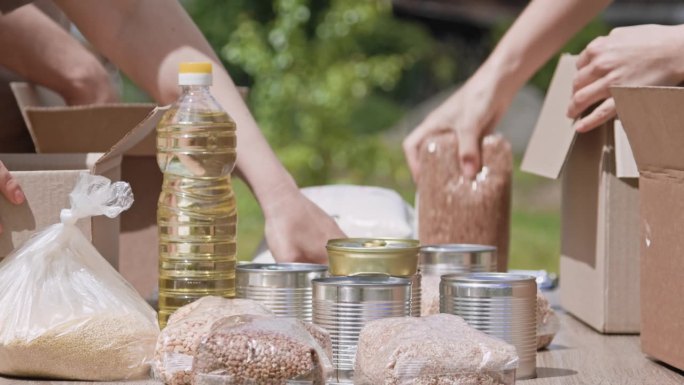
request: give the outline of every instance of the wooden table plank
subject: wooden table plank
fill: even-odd
[[[518,381],[521,385],[609,385],[684,385],[684,377],[682,373],[668,368],[645,357],[640,349],[638,335],[602,335],[562,311],[558,311],[561,322],[561,329],[549,349],[537,354],[537,365],[538,379]]]

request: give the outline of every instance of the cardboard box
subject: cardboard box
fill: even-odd
[[[566,117],[566,110],[572,95],[572,82],[576,69],[576,56],[564,55],[560,60],[542,108],[541,113],[523,160],[522,170],[556,180],[562,174],[560,290],[561,304],[566,310],[598,331],[606,333],[638,333],[640,329],[639,292],[639,255],[638,174],[628,142],[619,121],[612,121],[589,133],[577,135],[572,128],[573,121]]]
[[[145,298],[150,298],[157,285],[157,252],[156,205],[161,186],[162,176],[156,162],[155,127],[165,109],[156,109],[153,104],[114,104],[110,105],[66,107],[58,96],[41,88],[13,82],[12,88],[38,154],[0,154],[0,158],[19,180],[27,196],[27,204],[16,207],[1,199],[0,212],[6,231],[0,237],[0,256],[4,256],[36,230],[59,221],[59,211],[68,206],[68,194],[74,186],[78,173],[87,171],[106,176],[113,180],[125,180],[131,184],[135,199],[133,206],[121,215],[121,233],[119,237],[119,219],[96,217],[78,224],[107,260],[121,272]]]
[[[641,349],[650,356],[684,371],[684,239],[682,232],[684,225],[684,131],[681,126],[684,121],[684,89],[661,87],[617,87],[612,89],[619,115],[622,120],[636,159],[640,175],[641,200],[640,204],[641,224],[640,247],[641,259]]]

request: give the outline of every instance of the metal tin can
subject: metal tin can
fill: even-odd
[[[279,317],[288,317],[297,318],[307,322],[312,322],[312,279],[321,278],[327,275],[327,265],[299,263],[285,263],[283,264],[250,264],[238,265],[236,269],[236,297],[250,299],[259,302]]]
[[[419,241],[410,239],[378,238],[349,238],[347,239],[337,239],[329,241],[327,245],[330,267],[330,275],[335,276],[367,276],[380,275],[404,278],[408,278],[411,282],[411,316],[420,316],[421,292],[421,273],[417,268],[419,248]]]
[[[497,249],[493,246],[469,244],[442,244],[440,245],[428,245],[420,248],[419,266],[424,275],[440,275],[456,273],[485,272],[495,272],[497,268]]]
[[[537,287],[534,277],[504,273],[473,273],[469,274],[454,274],[442,276],[440,287],[440,312],[461,316],[469,325],[488,334],[502,339],[515,346],[519,357],[519,366],[516,373],[516,379],[527,379],[536,377],[536,295]]]
[[[356,276],[352,277],[332,277],[313,280],[313,322],[327,330],[330,334],[333,347],[333,365],[335,369],[335,382],[352,383],[355,356],[359,335],[362,329],[368,322],[384,318],[409,316],[411,303],[410,298],[411,292],[409,279],[403,278],[376,276]]]
[[[397,277],[409,277],[417,273],[419,246],[419,241],[410,239],[376,238],[347,238],[329,240],[326,247],[328,252],[330,274],[337,276],[347,276],[367,274],[385,274]]]

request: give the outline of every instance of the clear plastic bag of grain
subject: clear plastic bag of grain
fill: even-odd
[[[214,322],[226,317],[245,314],[262,315],[273,315],[270,311],[255,301],[243,299],[227,299],[219,297],[208,296],[184,306],[173,313],[159,336],[154,353],[153,370],[154,376],[168,385],[190,385],[192,381],[191,377],[193,360],[203,339],[208,335]]]
[[[332,371],[331,357],[324,350],[301,321],[295,319],[245,315],[224,318],[214,323],[209,334],[203,339],[193,363],[193,385],[285,385],[292,381],[310,381],[314,385],[325,385]]]
[[[123,182],[112,183],[108,178],[83,173],[70,194],[70,209],[61,210],[60,223],[48,227],[36,234],[2,261],[0,270],[0,373],[13,376],[88,381],[110,381],[145,378],[149,376],[149,365],[159,331],[155,312],[101,255],[76,225],[77,220],[102,215],[114,218],[132,205],[133,197],[130,186]]]
[[[391,318],[374,321],[366,325],[361,333],[356,355],[354,381],[355,385],[500,385],[510,385],[515,383],[515,372],[518,365],[518,358],[515,347],[503,341],[472,328],[460,317],[448,314],[438,314],[426,317]]]
[[[417,188],[418,233],[421,244],[439,244],[460,243],[489,245],[496,246],[498,251],[498,271],[507,271],[507,266],[510,230],[511,202],[511,190],[513,163],[510,143],[500,135],[490,135],[483,138],[481,147],[482,167],[473,181],[464,178],[460,169],[458,153],[458,140],[455,133],[450,132],[430,137],[421,149],[419,160],[421,170],[430,170],[421,173]]]
[[[560,320],[551,307],[547,299],[539,289],[537,292],[537,350],[541,350],[545,349],[549,346],[560,329]]]

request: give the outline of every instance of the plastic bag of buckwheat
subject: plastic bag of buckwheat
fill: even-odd
[[[200,345],[193,363],[193,385],[286,385],[291,380],[301,380],[310,381],[314,385],[324,385],[332,371],[332,360],[300,320],[270,316],[241,315],[223,318],[215,323]]]

